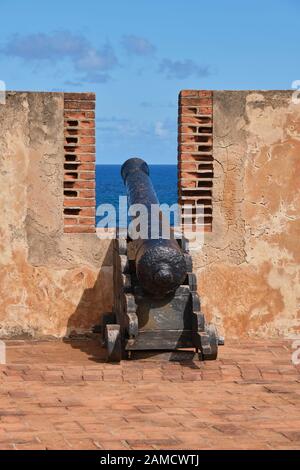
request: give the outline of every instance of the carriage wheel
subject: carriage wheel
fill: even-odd
[[[107,324],[105,331],[105,343],[107,354],[107,362],[120,362],[122,358],[122,345],[121,338],[120,325],[114,324]]]
[[[210,345],[209,352],[204,350],[203,352],[202,350],[202,356],[203,360],[207,361],[208,360],[213,360],[217,359],[218,349],[218,336],[216,327],[212,324],[207,324],[205,327],[206,332],[209,338],[208,340]]]
[[[101,326],[102,338],[101,336],[102,346],[104,346],[106,345],[106,341],[105,337],[106,333],[106,325],[116,323],[116,317],[114,313],[110,312],[109,313],[105,313],[102,315]]]

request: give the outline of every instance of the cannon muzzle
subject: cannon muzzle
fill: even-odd
[[[141,218],[141,214],[139,214],[139,218],[144,225],[142,230],[140,229],[139,234],[133,241],[135,257],[136,273],[139,282],[144,290],[156,297],[162,297],[176,290],[185,280],[187,273],[185,258],[183,253],[177,241],[173,237],[165,238],[160,228],[166,222],[160,210],[155,211],[158,221],[151,217],[151,210],[153,205],[159,206],[159,202],[151,181],[149,174],[149,168],[146,162],[138,158],[131,158],[124,163],[121,169],[121,173],[127,192],[129,206],[136,204],[142,204],[146,210],[147,215]],[[156,234],[154,239],[152,233]],[[155,229],[152,224],[156,224]],[[131,218],[135,219],[135,215]]]

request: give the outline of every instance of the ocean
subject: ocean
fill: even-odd
[[[116,224],[119,222],[118,218],[119,196],[126,196],[125,187],[120,173],[121,165],[96,165],[96,203],[97,207],[101,204],[112,204],[115,208],[117,217]],[[151,179],[159,200],[160,204],[166,204],[171,205],[177,203],[177,165],[149,165]],[[98,223],[101,218],[96,215],[96,223]]]

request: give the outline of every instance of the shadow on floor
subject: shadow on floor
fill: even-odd
[[[82,336],[68,338],[64,338],[64,343],[69,344],[71,348],[79,350],[84,353],[88,356],[88,360],[94,362],[99,363],[106,362],[106,350],[102,347],[101,342],[99,335],[94,335],[91,337],[86,336]]]

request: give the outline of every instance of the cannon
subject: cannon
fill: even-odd
[[[118,362],[122,359],[151,357],[161,355],[170,360],[190,359],[196,357],[200,360],[213,360],[217,358],[218,345],[223,343],[223,339],[219,337],[215,326],[206,322],[201,307],[197,287],[196,277],[192,269],[192,260],[185,237],[176,238],[174,230],[169,232],[172,236],[166,236],[163,227],[166,221],[160,210],[155,211],[156,219],[151,216],[152,207],[159,207],[159,202],[150,178],[148,165],[140,158],[131,158],[124,163],[121,169],[121,175],[125,184],[130,208],[144,207],[143,217],[139,222],[144,227],[137,232],[129,229],[124,237],[120,231],[113,243],[113,268],[114,300],[113,311],[102,316],[102,341],[106,349],[107,361]],[[131,221],[137,221],[137,211],[131,211]]]

